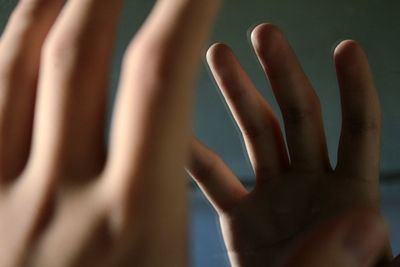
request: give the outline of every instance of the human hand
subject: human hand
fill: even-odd
[[[211,29],[220,1],[212,0],[159,0],[149,18],[129,46],[124,58],[121,80],[111,129],[110,146],[106,145],[105,137],[107,86],[114,41],[123,1],[70,0],[64,5],[64,0],[21,0],[13,13],[0,42],[0,267],[35,266],[45,267],[96,266],[185,266],[188,260],[186,183],[184,165],[191,136],[190,117],[192,89],[201,60],[201,51]]]
[[[213,74],[242,133],[256,177],[256,184],[254,190],[248,192],[221,159],[198,141],[193,141],[191,161],[187,169],[205,193],[218,212],[225,242],[231,263],[235,266],[272,266],[284,255],[299,235],[320,221],[350,208],[362,208],[379,212],[379,177],[380,113],[379,102],[367,58],[361,47],[355,41],[344,41],[336,49],[334,55],[341,92],[343,124],[338,155],[338,164],[333,171],[329,161],[319,100],[288,43],[282,33],[274,25],[264,24],[255,28],[251,39],[258,57],[267,75],[283,115],[287,141],[288,151],[276,116],[269,105],[262,97],[238,62],[230,48],[222,44],[216,44],[210,48],[207,58]]]
[[[341,215],[322,223],[300,238],[293,250],[280,266],[287,267],[308,267],[312,266],[325,267],[373,267],[378,261],[384,248],[388,238],[386,226],[382,219],[373,214],[366,212],[351,211],[353,212]],[[394,262],[391,267],[400,266]]]

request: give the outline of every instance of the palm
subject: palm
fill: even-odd
[[[220,217],[225,239],[230,241],[227,245],[232,257],[240,256],[234,254],[251,254],[258,253],[264,255],[263,263],[273,263],[280,255],[284,254],[296,238],[316,223],[350,207],[359,206],[374,207],[378,203],[376,194],[372,194],[365,188],[372,186],[339,177],[334,174],[328,174],[315,177],[293,171],[274,181],[259,186],[239,203]],[[258,263],[252,262],[252,266]]]
[[[335,50],[335,59],[342,100],[342,112],[343,124],[338,155],[338,165],[333,170],[329,161],[319,100],[304,73],[287,41],[276,27],[266,24],[256,28],[251,37],[258,57],[268,77],[284,118],[286,138],[285,142],[276,116],[269,105],[260,95],[228,47],[222,44],[215,45],[209,50],[208,59],[213,74],[225,98],[242,133],[256,177],[256,186],[251,192],[247,191],[235,176],[218,157],[199,142],[193,141],[191,162],[189,171],[216,209],[220,217],[223,234],[232,264],[239,266],[271,266],[284,255],[300,234],[319,221],[336,213],[352,207],[366,208],[378,211],[378,206],[380,119],[379,102],[366,56],[360,47],[353,41],[345,41]]]

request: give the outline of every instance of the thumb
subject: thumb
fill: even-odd
[[[388,241],[387,232],[387,227],[383,219],[371,213],[363,212],[356,213],[352,212],[338,217],[322,224],[318,226],[305,235],[294,248],[293,252],[287,259],[283,266],[288,267],[294,266],[299,267],[371,267],[377,263]]]

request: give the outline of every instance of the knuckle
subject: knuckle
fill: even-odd
[[[18,62],[12,61],[14,62],[5,62],[0,60],[0,93],[14,83],[17,83],[24,80],[26,77],[28,73],[27,68],[27,66]]]
[[[28,21],[32,21],[37,19],[41,19],[43,14],[49,10],[55,5],[54,1],[46,0],[32,0],[30,1],[26,0],[24,1],[19,1],[17,8],[14,11],[12,17],[18,19],[22,17],[26,19]]]
[[[0,59],[0,87],[7,87],[11,83],[18,83],[22,82],[26,80],[30,80],[36,76],[37,67],[33,64],[26,64],[28,55],[22,51],[20,47],[19,47],[12,50],[8,51],[8,55]],[[5,50],[0,48],[0,53]],[[17,47],[20,44],[16,44]],[[28,58],[31,59],[32,57]]]
[[[244,88],[237,88],[236,83],[237,85],[236,81],[234,82],[233,82],[235,78],[233,77],[225,77],[224,80],[224,82],[227,88],[229,88],[229,90],[226,90],[227,96],[227,98],[233,102],[238,103],[239,103],[246,100],[246,98],[249,98],[249,93],[245,90],[242,89]]]
[[[249,139],[256,139],[265,135],[268,130],[270,129],[269,125],[265,124],[250,124],[243,127],[242,132],[243,136]]]
[[[0,61],[0,92],[4,86],[9,82],[10,78],[14,76],[13,72],[9,65],[2,61]]]
[[[344,127],[352,134],[358,135],[361,134],[374,132],[378,132],[380,129],[380,123],[378,119],[372,118],[352,117],[344,117]]]
[[[56,26],[49,34],[43,45],[43,55],[46,61],[50,60],[52,62],[66,64],[74,62],[77,64],[80,63],[86,63],[92,54],[91,48],[87,40],[90,36],[85,36],[81,31],[77,30],[74,31],[70,29],[66,28],[57,29]]]
[[[261,120],[261,122],[249,122],[241,128],[242,135],[247,138],[252,139],[262,138],[268,133],[275,130],[280,128],[279,123],[275,116],[273,115],[268,115],[268,117]]]
[[[311,117],[314,115],[315,111],[313,108],[309,107],[304,107],[294,106],[292,107],[285,107],[281,109],[284,120],[286,124],[294,125],[298,125],[302,124],[307,121]]]
[[[73,36],[68,36],[57,33],[52,33],[45,42],[43,46],[43,54],[45,61],[49,61],[55,63],[60,63],[64,64],[72,61],[85,55],[81,45],[79,39]],[[84,58],[80,61],[84,62]]]
[[[272,172],[268,165],[264,163],[258,163],[260,164],[256,164],[253,166],[254,172],[257,178],[261,178],[261,180],[266,180],[266,177],[274,177],[276,174]]]
[[[175,73],[175,69],[172,63],[173,61],[173,56],[169,49],[161,43],[151,40],[138,40],[130,45],[125,55],[124,60],[129,69],[135,71],[135,74],[141,77],[145,77],[148,80],[156,83],[160,83],[164,84],[170,82],[173,78]]]
[[[203,182],[204,182],[212,178],[221,164],[221,160],[217,155],[213,154],[211,154],[207,161],[202,164],[197,166],[196,171],[195,169],[196,180]]]

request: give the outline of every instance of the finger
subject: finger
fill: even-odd
[[[65,176],[70,180],[81,181],[81,179],[95,176],[102,170],[105,159],[105,141],[104,134],[105,128],[106,100],[110,65],[112,57],[113,46],[120,14],[122,9],[123,1],[72,0],[68,2],[46,41],[42,63],[35,122],[31,168],[35,171],[44,171],[51,176]]]
[[[237,178],[218,156],[197,140],[193,140],[190,151],[190,158],[187,170],[215,208],[219,211],[224,212],[235,206],[243,197],[247,195],[247,191]]]
[[[255,28],[252,34],[251,39],[260,62],[269,79],[271,85],[281,110],[284,119],[287,139],[289,149],[291,164],[295,167],[308,170],[323,170],[330,169],[321,113],[319,100],[308,80],[301,66],[289,44],[279,29],[270,24],[263,24]]]
[[[125,56],[120,88],[116,103],[111,134],[109,170],[123,173],[123,175],[112,175],[120,177],[123,181],[113,178],[111,183],[124,191],[132,189],[132,177],[137,176],[139,171],[141,177],[158,177],[138,180],[136,183],[148,183],[134,186],[144,194],[155,194],[152,185],[157,184],[157,188],[163,188],[163,192],[157,192],[164,196],[176,192],[179,185],[185,183],[183,166],[185,161],[191,136],[190,122],[193,90],[194,83],[201,61],[201,52],[210,32],[220,1],[210,0],[177,0],[172,3],[168,0],[159,0],[156,5],[151,15],[130,46]],[[179,177],[169,177],[169,173],[180,173]]]
[[[343,41],[336,49],[334,55],[341,95],[342,107],[342,129],[338,157],[338,164],[337,169],[353,177],[365,179],[367,178],[378,179],[379,173],[380,137],[380,110],[378,97],[367,58],[361,47],[355,41]]]
[[[201,52],[209,35],[221,0],[159,0],[149,18],[129,48],[124,59],[121,81],[113,118],[110,142],[110,152],[106,170],[105,187],[112,191],[120,204],[120,224],[132,230],[132,223],[138,218],[152,230],[154,240],[147,237],[143,242],[160,245],[148,251],[152,257],[159,257],[159,250],[164,252],[161,258],[166,261],[165,265],[178,266],[187,264],[170,258],[180,254],[182,259],[186,259],[187,243],[187,204],[186,194],[187,186],[184,168],[191,136],[191,116],[193,88],[201,60]],[[158,227],[161,217],[165,228]]]
[[[383,220],[367,213],[359,213],[339,217],[316,227],[300,241],[283,266],[287,267],[292,266],[306,267],[310,266],[333,267],[364,267],[375,266],[379,259],[387,241],[387,229]]]
[[[278,121],[270,106],[261,96],[248,76],[238,62],[230,48],[222,44],[216,44],[209,49],[207,56],[208,62],[219,88],[222,92],[229,107],[242,133],[251,162],[257,178],[263,179],[276,176],[284,170],[288,165],[288,158],[285,145]]]
[[[18,176],[24,168],[29,154],[33,119],[33,114],[41,49],[46,36],[63,5],[63,0],[48,1],[46,0],[33,0],[31,1],[20,1],[13,13],[7,25],[0,42],[0,158],[0,183],[9,181]]]

